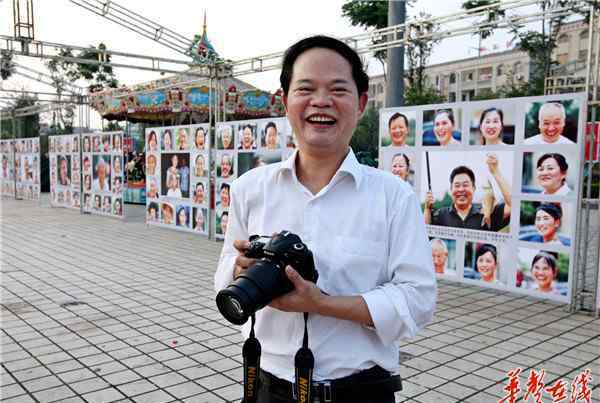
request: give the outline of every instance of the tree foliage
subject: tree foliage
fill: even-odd
[[[500,18],[505,16],[505,11],[500,9],[499,4],[497,4],[497,0],[467,0],[461,6],[464,10],[468,11],[476,9],[480,7],[489,6],[496,3],[496,6],[492,7],[487,13],[486,17],[482,22],[486,24],[480,28],[477,34],[480,38],[480,40],[485,39],[492,35],[493,31],[498,25],[497,23]]]
[[[379,112],[374,108],[368,108],[359,122],[352,137],[350,145],[355,152],[360,163],[367,165],[377,167],[379,126]]]
[[[14,119],[4,119],[0,124],[1,139],[9,139],[15,137],[34,137],[38,135],[39,131],[39,113],[26,116],[18,117]],[[22,93],[14,97],[8,104],[5,110],[10,110],[32,106],[36,105],[38,102],[37,98],[24,93]]]
[[[15,65],[13,61],[13,54],[11,51],[3,50],[0,54],[0,76],[2,80],[7,80],[15,71]]]
[[[410,41],[409,45],[405,47],[405,53],[408,67],[405,75],[407,82],[407,87],[406,92],[414,94],[413,98],[417,99],[422,96],[431,94],[431,92],[436,90],[429,85],[425,71],[435,45],[439,43],[441,39],[435,38],[435,34],[440,30],[439,25],[435,24],[430,21],[431,15],[421,12],[417,22],[410,24],[407,31]],[[405,99],[408,99],[410,94],[405,94]]]

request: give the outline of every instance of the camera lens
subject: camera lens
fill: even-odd
[[[247,321],[250,315],[267,305],[273,298],[290,290],[286,286],[282,272],[278,265],[265,260],[262,260],[257,262],[245,271],[232,283],[226,288],[220,291],[217,295],[216,302],[219,310],[224,317],[230,322],[237,325],[242,325]]]
[[[220,293],[217,297],[217,305],[219,310],[224,317],[231,322],[237,324],[242,324],[246,322],[249,316],[247,313],[245,313],[241,303],[236,299],[236,295],[228,293]]]

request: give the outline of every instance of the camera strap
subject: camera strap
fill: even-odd
[[[243,358],[244,378],[244,394],[243,403],[253,403],[257,402],[259,382],[261,346],[259,341],[255,336],[254,328],[255,322],[255,315],[251,314],[251,329],[249,337],[244,343],[242,351]]]
[[[314,357],[312,352],[308,346],[308,331],[307,327],[308,321],[308,313],[304,312],[304,333],[302,347],[297,352],[295,356],[295,378],[294,393],[297,403],[308,403],[312,402],[312,377],[314,366]]]

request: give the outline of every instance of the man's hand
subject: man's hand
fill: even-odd
[[[245,252],[250,245],[249,241],[245,240],[234,240],[233,246],[238,250],[239,254],[236,258],[234,268],[234,272],[233,274],[234,280],[244,271],[249,267],[256,262],[256,259],[249,258],[245,257]]]
[[[498,171],[498,159],[496,155],[494,154],[487,154],[486,163],[491,174],[495,176]]]
[[[434,200],[433,193],[430,191],[428,191],[426,195],[425,204],[425,208],[429,210],[431,210],[433,206],[434,202]]]
[[[291,266],[287,266],[285,270],[288,278],[294,286],[294,290],[273,300],[268,306],[286,312],[301,312],[318,313],[321,301],[325,296],[315,284],[302,278],[298,272],[294,270]]]

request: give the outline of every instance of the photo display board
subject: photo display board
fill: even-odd
[[[287,118],[269,118],[263,119],[221,122],[216,124],[216,155],[215,160],[216,172],[214,233],[216,239],[223,239],[226,231],[228,221],[230,200],[230,187],[233,180],[256,167],[281,161],[292,153],[295,147],[292,131]]]
[[[14,161],[14,140],[0,140],[1,169],[0,176],[0,194],[4,197],[14,197],[15,195]]]
[[[50,203],[52,207],[59,207],[79,209],[81,201],[80,187],[81,177],[80,161],[79,134],[49,136],[49,159],[50,181]]]
[[[40,200],[40,166],[39,143],[39,138],[25,138],[15,140],[15,160],[14,169],[16,173],[16,197],[25,200]]]
[[[123,218],[123,184],[124,172],[123,149],[123,132],[111,132],[87,133],[81,135],[82,165],[82,174],[83,210],[88,213]]]
[[[208,158],[210,150],[210,137],[208,124],[148,128],[145,133],[146,139],[146,222],[151,225],[155,225],[207,235],[208,231],[209,192],[210,188]]]
[[[442,278],[527,294],[563,302],[569,302],[575,253],[577,210],[579,200],[586,108],[586,94],[564,94],[559,95],[382,109],[380,113],[379,166],[411,184],[421,203],[432,248],[432,257],[436,273]]]

